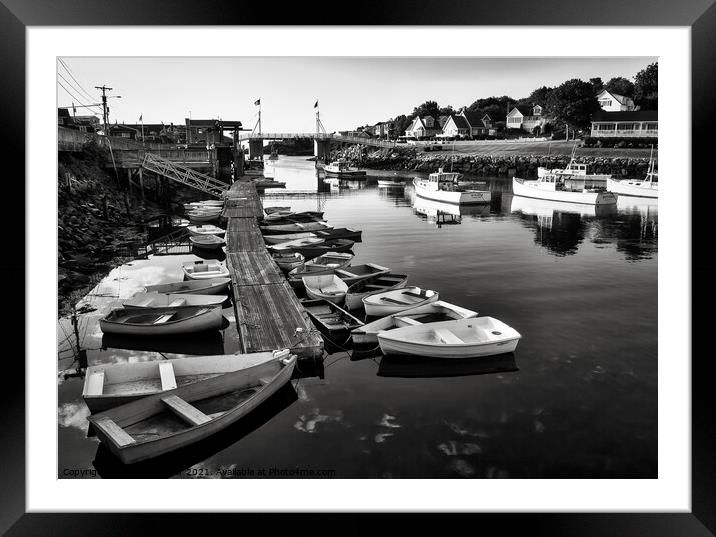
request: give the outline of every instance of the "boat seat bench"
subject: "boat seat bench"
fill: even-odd
[[[211,418],[192,405],[177,396],[172,394],[162,398],[162,402],[166,404],[172,412],[184,420],[190,425],[197,426],[211,421]]]
[[[87,384],[87,388],[86,395],[101,395],[103,394],[105,371],[97,371],[90,374]]]
[[[427,298],[427,296],[425,292],[424,291],[420,293],[414,293],[410,291],[402,291],[401,294],[414,297],[421,298]]]
[[[177,387],[173,366],[171,362],[159,363],[159,370],[161,382],[162,390],[169,390],[173,389]]]
[[[464,344],[465,342],[451,331],[448,329],[438,328],[434,330],[435,334],[446,344]]]
[[[101,431],[120,447],[122,447],[136,443],[136,440],[127,433],[109,417],[103,417],[93,422],[94,427]]]
[[[396,300],[389,297],[381,297],[380,300],[397,304],[404,305],[411,305],[411,303],[403,301]]]
[[[174,316],[174,313],[170,313],[161,316],[155,320],[152,324],[161,324],[165,323]]]

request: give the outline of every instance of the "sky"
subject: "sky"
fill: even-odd
[[[320,117],[326,131],[348,130],[412,112],[414,107],[428,100],[436,100],[440,106],[452,105],[456,110],[480,98],[507,95],[517,99],[526,97],[537,87],[558,85],[571,78],[589,79],[600,76],[604,82],[617,75],[633,80],[636,73],[658,59],[653,57],[506,58],[274,57],[137,57],[62,57],[58,63],[58,106],[101,103],[101,92],[93,87],[105,85],[114,89],[109,92],[110,122],[138,123],[141,114],[144,123],[184,123],[185,118],[241,121],[244,129],[253,129],[259,107],[253,104],[261,99],[262,132],[315,132],[315,101],[319,103]],[[77,108],[77,115],[85,115],[87,110],[101,117],[101,111],[96,108]]]

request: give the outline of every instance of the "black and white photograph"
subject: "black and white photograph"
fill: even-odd
[[[659,56],[550,57],[133,57],[57,56],[57,478],[241,478],[658,479],[657,401],[659,229]]]

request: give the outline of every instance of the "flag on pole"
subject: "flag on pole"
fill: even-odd
[[[257,106],[260,105],[260,99],[259,99],[255,101],[254,104],[255,105]]]
[[[139,121],[142,121],[143,120],[143,116],[144,115],[140,114]]]
[[[318,101],[316,101],[315,105],[314,103],[314,108],[317,108],[318,106]]]

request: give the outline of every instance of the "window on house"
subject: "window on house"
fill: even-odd
[[[607,106],[611,106],[612,104],[612,100],[608,99],[603,99],[599,101],[599,103],[602,107]]]

